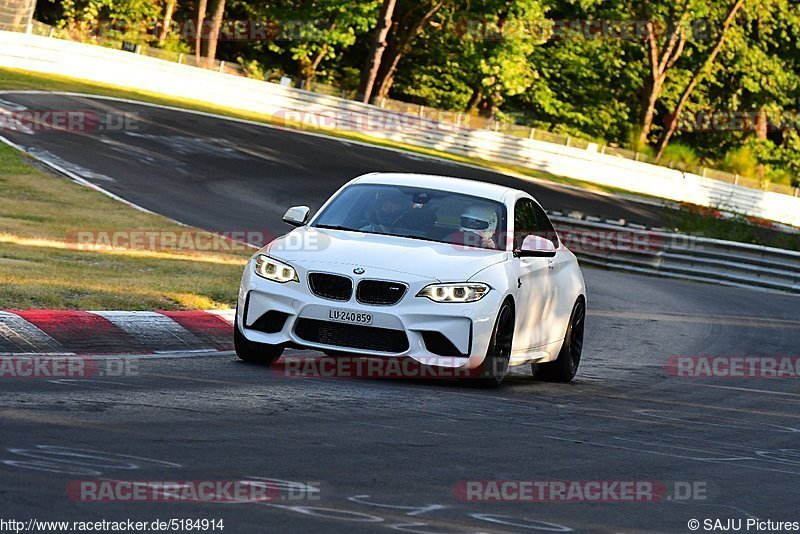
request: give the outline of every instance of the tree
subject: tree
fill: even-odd
[[[726,34],[733,23],[737,13],[744,3],[744,0],[736,0],[730,9],[723,23],[715,44],[712,50],[700,67],[695,71],[689,83],[684,90],[669,120],[666,131],[659,144],[656,159],[658,162],[663,155],[664,151],[677,127],[679,117],[690,97],[693,91],[702,78],[709,73],[717,56],[725,43]]]
[[[207,8],[207,0],[199,0],[197,11],[197,20],[195,40],[195,55],[197,64],[199,65],[201,60],[202,52],[203,29]]]
[[[341,60],[346,62],[343,52],[353,46],[362,35],[366,34],[375,23],[379,4],[379,0],[278,0],[267,3],[243,2],[233,2],[234,7],[244,7],[244,15],[255,20],[280,21],[273,25],[272,39],[247,43],[247,59],[261,55],[270,55],[272,65],[279,64],[287,69],[296,68],[305,88],[323,72],[327,80],[333,75],[325,69],[330,65]]]
[[[207,61],[210,67],[213,64],[216,58],[218,40],[225,10],[226,0],[217,0],[215,2],[211,28],[208,39],[207,52]]]
[[[673,68],[683,52],[686,41],[686,30],[685,26],[689,17],[688,9],[681,14],[677,27],[668,32],[669,36],[664,43],[659,42],[654,21],[650,20],[646,22],[646,40],[649,75],[644,86],[642,108],[639,119],[639,131],[638,148],[646,146],[652,125],[657,102],[661,94],[669,70]]]
[[[167,3],[165,7],[160,29],[158,40],[158,45],[163,46],[169,33],[172,22],[173,15],[177,6],[177,0],[167,0]]]
[[[383,0],[380,14],[378,18],[378,25],[375,30],[373,40],[372,50],[362,76],[358,91],[358,98],[363,102],[369,102],[372,95],[374,85],[380,67],[383,54],[387,46],[387,37],[392,26],[392,19],[396,3],[396,0]]]
[[[411,49],[413,42],[420,36],[427,25],[431,24],[434,18],[445,5],[446,0],[428,0],[423,2],[415,1],[408,1],[398,4],[399,12],[396,17],[397,21],[393,26],[389,37],[386,51],[381,63],[375,82],[375,94],[378,99],[385,99],[388,95],[401,60]]]
[[[468,77],[471,94],[465,109],[468,113],[477,110],[485,117],[494,116],[506,97],[518,95],[530,89],[538,74],[530,59],[535,50],[544,41],[537,31],[531,32],[529,26],[530,21],[542,21],[546,10],[538,0],[520,0],[513,2],[498,0],[484,0],[471,4],[471,10],[466,12],[466,30],[459,40],[464,45],[465,53],[462,59],[464,74]]]

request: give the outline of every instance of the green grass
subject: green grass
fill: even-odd
[[[74,236],[76,231],[109,232],[138,229],[171,232],[185,232],[192,229],[178,225],[161,216],[144,213],[67,179],[47,174],[33,167],[24,155],[0,143],[0,309],[25,309],[34,308],[98,310],[199,309],[226,308],[234,305],[241,271],[252,250],[228,245],[239,250],[199,251],[185,244],[161,250],[125,249],[88,249],[76,247]],[[198,232],[202,237],[211,238],[210,234]]]

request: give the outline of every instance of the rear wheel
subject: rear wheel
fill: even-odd
[[[269,366],[280,357],[283,351],[283,347],[279,345],[274,345],[255,342],[248,340],[241,332],[238,323],[238,312],[234,324],[234,345],[235,351],[240,360],[250,363],[256,363]]]
[[[514,331],[514,313],[512,305],[508,302],[504,302],[499,311],[486,357],[482,365],[482,374],[477,380],[477,386],[491,388],[499,387],[508,370]]]
[[[583,345],[586,308],[585,301],[581,297],[574,306],[563,344],[557,359],[551,362],[540,364],[532,364],[532,370],[536,378],[557,382],[570,382],[576,374],[580,362]]]

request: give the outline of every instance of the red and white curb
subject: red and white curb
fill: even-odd
[[[0,310],[0,354],[27,355],[56,354],[60,355],[167,354],[233,351],[232,332],[234,310],[190,311],[81,311],[59,310]]]

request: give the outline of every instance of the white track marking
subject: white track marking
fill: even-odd
[[[16,355],[33,354],[38,355],[42,353],[57,353],[63,355],[70,354],[60,343],[30,322],[15,314],[8,312],[0,311],[0,346],[3,346],[2,340],[7,340],[7,342],[20,348],[25,351],[22,353],[12,353]]]
[[[178,351],[195,352],[206,352],[214,349],[178,323],[167,316],[155,312],[141,311],[93,311],[93,313],[106,319],[138,341],[145,347],[164,347],[164,350],[157,351],[160,354]]]

